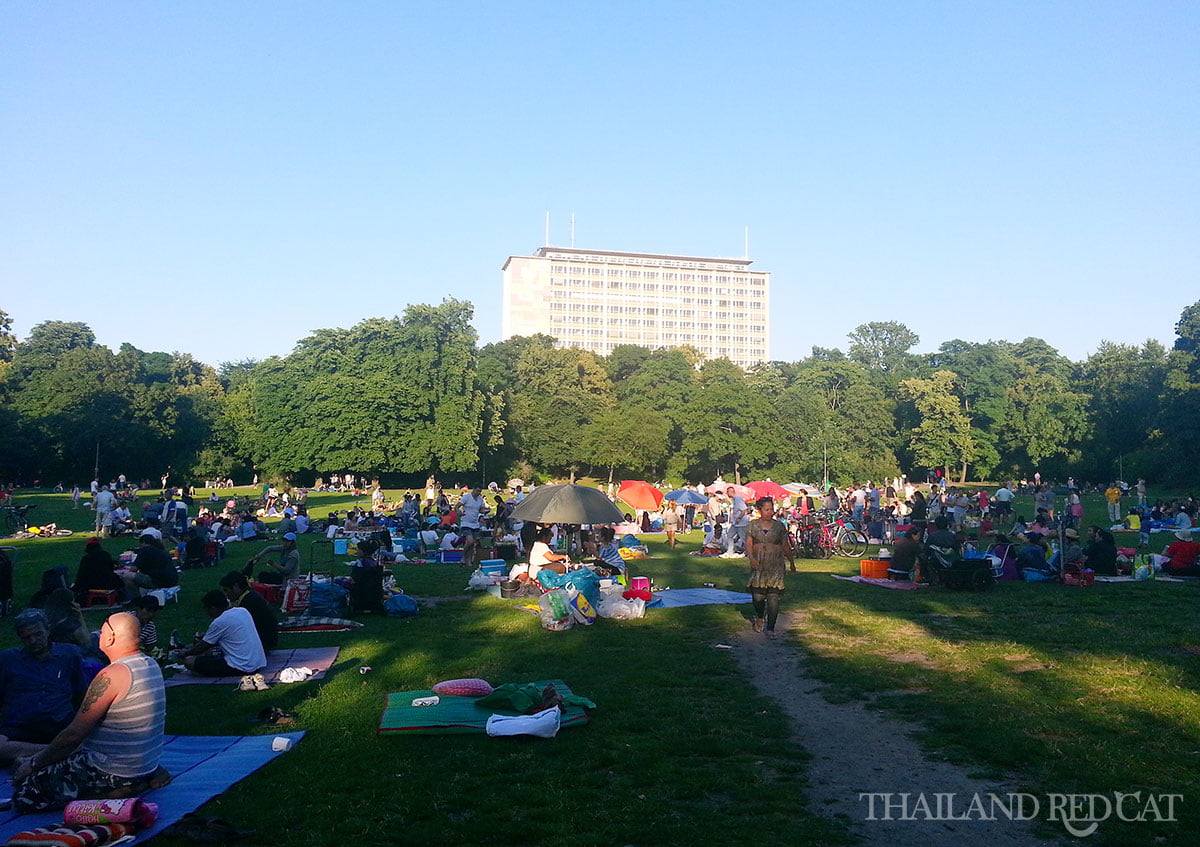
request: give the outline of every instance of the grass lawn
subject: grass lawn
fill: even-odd
[[[748,607],[713,606],[650,611],[647,618],[549,634],[511,602],[462,591],[468,574],[459,566],[400,565],[397,580],[414,596],[449,598],[405,621],[370,617],[357,633],[283,636],[282,646],[342,645],[338,664],[327,680],[250,693],[188,685],[168,691],[168,732],[195,734],[257,733],[252,717],[268,704],[295,712],[308,735],[295,749],[240,783],[204,810],[258,831],[249,844],[344,844],[365,835],[375,842],[602,844],[737,843],[763,839],[796,845],[848,843],[845,826],[806,805],[806,779],[817,778],[774,703],[758,696],[721,643],[747,626]],[[1112,844],[1195,841],[1200,834],[1198,757],[1200,753],[1200,637],[1195,612],[1200,585],[1159,583],[1074,589],[1051,585],[1003,584],[987,594],[885,591],[831,579],[828,572],[856,573],[857,562],[802,560],[783,605],[802,619],[789,638],[805,650],[807,672],[832,684],[833,697],[870,700],[874,707],[914,722],[932,754],[961,761],[977,773],[1013,775],[1028,792],[1168,791],[1185,794],[1178,824],[1104,824],[1090,842]],[[546,741],[460,736],[376,737],[385,695],[460,676],[481,676],[495,683],[558,677],[598,704],[591,724]],[[742,589],[744,561],[688,557],[701,538],[694,532],[674,553],[651,541],[652,557],[636,568],[661,584]],[[198,631],[207,624],[197,600],[229,568],[240,568],[260,544],[237,545],[219,568],[184,573],[182,603],[159,614],[160,633]],[[42,569],[61,563],[74,571],[86,533],[69,538],[19,541],[18,607],[33,593]],[[70,510],[69,498],[43,494],[24,497],[39,503],[38,519],[84,531],[92,513]],[[312,495],[311,514],[351,505],[345,495]],[[1084,503],[1092,520],[1105,516],[1101,499]],[[115,553],[133,542],[114,538],[105,545]],[[0,646],[16,643],[5,627]],[[84,613],[98,626],[102,611]]]

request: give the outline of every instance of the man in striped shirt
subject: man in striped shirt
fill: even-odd
[[[172,777],[160,764],[165,716],[165,688],[157,663],[138,649],[139,627],[136,617],[118,612],[103,622],[99,636],[100,648],[112,662],[95,677],[74,720],[47,745],[30,745],[29,754],[19,758],[13,772],[13,807],[20,812],[62,808],[71,800],[128,797],[166,785]]]

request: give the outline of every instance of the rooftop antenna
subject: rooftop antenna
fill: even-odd
[[[550,246],[550,214],[547,210],[545,218],[545,233],[544,246]]]
[[[570,245],[573,249],[575,246],[575,215],[572,211],[571,216]]]
[[[742,258],[749,259],[749,228],[747,225],[745,228],[744,245],[744,257]]]

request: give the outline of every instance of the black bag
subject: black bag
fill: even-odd
[[[351,569],[353,582],[347,599],[351,610],[355,612],[383,612],[383,567],[361,567],[357,566]]]

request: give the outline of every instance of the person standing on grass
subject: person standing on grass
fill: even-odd
[[[107,485],[102,485],[93,500],[93,507],[95,511],[95,529],[97,535],[108,534],[111,528],[112,512],[116,505],[116,498],[109,490]]]
[[[1143,508],[1146,506],[1147,488],[1145,478],[1138,478],[1136,485],[1136,490],[1138,501],[1138,506]]]
[[[670,501],[665,501],[662,514],[662,527],[666,534],[668,543],[671,549],[674,549],[676,545],[676,534],[679,530],[681,525],[681,517],[678,510],[678,505]]]
[[[745,547],[746,532],[750,521],[748,510],[745,500],[739,495],[734,487],[730,486],[726,492],[730,502],[729,519],[729,540],[728,551],[740,555]]]
[[[780,598],[785,589],[785,576],[784,559],[788,559],[792,571],[796,572],[795,557],[789,534],[783,524],[775,518],[774,500],[764,497],[755,502],[760,516],[746,527],[746,555],[750,565],[750,573],[747,588],[751,595],[756,617],[752,625],[756,632],[774,633],[779,610]]]
[[[1120,503],[1122,494],[1120,487],[1114,481],[1105,492],[1109,518],[1111,524],[1119,524],[1122,519],[1120,507]]]

